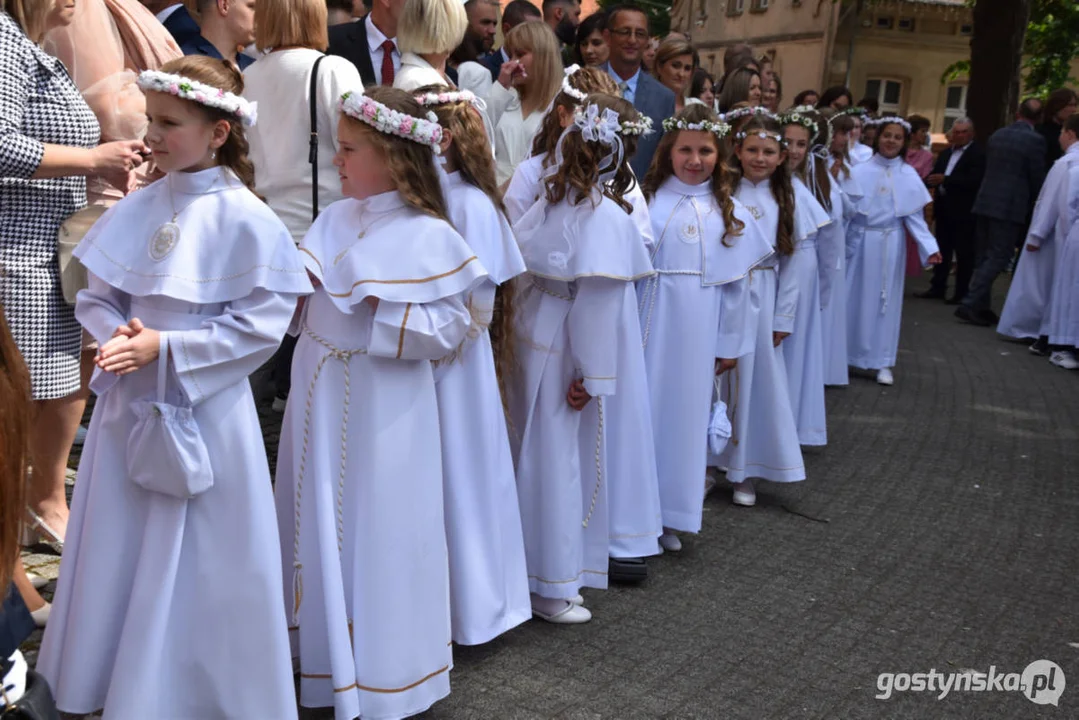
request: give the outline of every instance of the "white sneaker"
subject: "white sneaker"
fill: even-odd
[[[1054,365],[1061,368],[1069,370],[1074,370],[1079,369],[1079,362],[1072,351],[1066,350],[1061,351],[1054,351],[1050,357],[1050,362]]]
[[[658,540],[661,546],[665,551],[674,552],[678,552],[682,550],[682,545],[679,538],[672,532],[665,530]]]
[[[894,378],[890,368],[881,368],[877,374],[876,380],[878,384],[885,386],[892,386],[894,383]]]
[[[753,507],[756,502],[756,495],[754,486],[752,481],[748,480],[734,485],[733,500],[733,504],[745,507]]]
[[[287,398],[279,397],[275,397],[272,404],[272,411],[278,413],[282,413],[285,411],[287,404]]]

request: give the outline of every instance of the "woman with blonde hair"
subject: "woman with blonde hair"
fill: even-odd
[[[488,99],[488,112],[495,130],[497,180],[500,186],[510,179],[516,166],[530,155],[532,141],[548,107],[560,90],[563,73],[558,40],[545,23],[527,22],[515,27],[505,37],[505,49],[511,60],[504,64]]]
[[[426,85],[434,84],[455,86],[446,73],[446,62],[450,55],[461,43],[468,25],[467,14],[460,0],[406,0],[398,25],[396,39],[402,54],[400,71],[395,76],[394,87],[409,92]]]
[[[343,93],[363,85],[355,65],[343,57],[322,55],[328,46],[327,11],[323,0],[257,0],[256,44],[260,50],[271,50],[246,70],[244,96],[264,109],[257,124],[249,129],[250,156],[256,170],[255,188],[289,230],[296,244],[300,242],[320,210],[343,197],[333,158],[339,148],[337,132],[337,102]],[[271,380],[275,394],[273,409],[283,412],[290,388],[290,366],[296,338],[287,335],[271,363]],[[316,122],[311,126],[312,110]]]
[[[675,93],[675,105],[676,113],[684,108],[688,86],[694,70],[694,47],[684,36],[672,34],[662,41],[657,49],[654,64],[654,74],[659,81]]]
[[[737,103],[746,103],[750,106],[755,107],[761,105],[762,87],[761,74],[757,69],[751,66],[742,66],[729,73],[723,82],[721,91],[718,97],[718,103],[719,111],[723,113],[729,112]]]

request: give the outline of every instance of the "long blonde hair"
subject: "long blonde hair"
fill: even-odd
[[[54,3],[50,0],[0,0],[0,11],[5,12],[10,15],[27,37],[36,44],[41,42],[46,31],[46,23]]]
[[[533,57],[531,71],[526,83],[518,87],[522,108],[522,115],[531,114],[523,112],[526,106],[532,112],[539,112],[546,108],[560,90],[563,73],[558,40],[551,29],[543,22],[525,22],[513,28],[505,37],[505,49],[511,56],[521,51],[530,51]]]

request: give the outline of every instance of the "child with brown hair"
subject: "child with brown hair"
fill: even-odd
[[[608,459],[618,451],[606,452],[604,398],[617,393],[645,394],[643,367],[637,379],[626,377],[622,349],[633,345],[642,356],[633,282],[653,273],[624,194],[634,181],[622,149],[622,119],[615,109],[626,101],[601,94],[588,95],[554,150],[559,160],[544,181],[545,195],[514,226],[530,274],[521,286],[516,327],[521,372],[511,394],[511,417],[520,437],[515,445],[518,486],[534,615],[553,623],[582,623],[592,619],[578,593],[582,586],[606,588],[608,548]],[[652,544],[660,533],[657,519]]]
[[[149,121],[146,141],[164,178],[115,204],[86,235],[74,253],[88,269],[90,287],[77,295],[76,318],[100,344],[91,388],[98,396],[82,455],[54,605],[38,663],[64,713],[87,714],[103,710],[106,717],[297,717],[285,617],[280,597],[282,576],[265,449],[248,377],[277,350],[300,298],[312,289],[288,229],[249,188],[254,179],[243,128],[255,123],[255,108],[241,97],[243,78],[230,62],[187,56],[140,75]]]
[[[453,641],[471,646],[485,643],[531,617],[520,515],[502,395],[516,373],[513,279],[526,269],[503,208],[495,181],[494,164],[480,112],[481,104],[470,91],[455,91],[445,86],[428,86],[417,89],[416,101],[434,112],[442,129],[443,186],[450,218],[490,275],[466,300],[474,322],[460,348],[435,368],[442,446],[446,533],[449,557]],[[497,319],[498,342],[493,351],[489,326]]]
[[[409,93],[392,88],[376,87],[342,98],[337,165],[345,198],[324,209],[300,245],[317,288],[302,312],[292,374],[293,389],[283,421],[275,491],[286,572],[286,594],[300,666],[300,704],[306,707],[334,707],[336,718],[409,716],[423,711],[449,693],[449,671],[452,665],[448,565],[444,514],[442,450],[433,362],[458,350],[473,324],[467,300],[488,278],[475,253],[450,224],[435,161],[443,131]]]

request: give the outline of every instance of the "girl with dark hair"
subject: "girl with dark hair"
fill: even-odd
[[[714,111],[715,107],[714,77],[702,68],[697,68],[693,73],[689,87],[688,98],[700,100],[706,107]]]
[[[603,11],[598,11],[584,19],[577,28],[576,34],[575,51],[577,62],[586,67],[600,67],[607,61],[610,52],[603,34],[607,26],[607,14]]]
[[[755,318],[749,290],[749,270],[773,252],[748,210],[730,195],[730,172],[726,166],[726,135],[731,126],[720,122],[711,109],[695,103],[664,123],[665,132],[643,183],[657,240],[652,259],[658,275],[642,283],[640,307],[649,390],[664,530],[660,542],[667,551],[680,551],[681,543],[675,532],[700,532],[702,519],[702,479],[705,475],[713,384],[753,350]]]
[[[457,92],[446,86],[429,86],[416,89],[416,100],[435,113],[442,128],[443,185],[450,218],[490,275],[466,300],[474,323],[455,353],[436,363],[435,377],[440,423],[446,532],[449,557],[452,638],[457,644],[478,645],[489,641],[531,617],[521,521],[504,406],[516,367],[514,327],[514,278],[526,271],[495,182],[494,161],[480,112],[481,103],[470,92]],[[496,321],[497,345],[493,348],[489,327]]]
[[[80,464],[54,605],[37,668],[50,681],[60,709],[78,715],[104,710],[108,717],[295,717],[296,709],[281,593],[281,564],[265,448],[248,378],[279,347],[300,297],[312,290],[287,226],[249,189],[254,180],[244,128],[255,122],[255,108],[242,98],[243,77],[231,62],[191,55],[139,75],[138,86],[146,93],[147,143],[164,178],[116,203],[90,230],[74,252],[89,274],[89,287],[78,294],[75,316],[100,345],[91,389],[98,395]],[[178,446],[155,435],[153,422],[167,422],[192,434],[184,461],[171,460]]]
[[[910,126],[904,119],[890,116],[881,119],[874,155],[870,161],[856,166],[851,173],[865,193],[847,235],[848,345],[848,365],[877,372],[877,383],[892,386],[900,330],[907,249],[904,235],[909,232],[917,243],[921,265],[938,264],[941,258],[936,241],[926,225],[924,209],[931,199],[920,177],[904,160],[910,135]]]
[[[734,504],[751,507],[757,501],[753,477],[782,483],[805,480],[805,472],[779,345],[793,331],[798,295],[797,276],[789,270],[798,242],[817,230],[796,220],[796,193],[787,162],[787,151],[778,119],[772,114],[757,112],[747,118],[735,136],[734,154],[731,160],[735,185],[734,197],[745,205],[760,227],[761,232],[774,251],[754,266],[750,274],[751,304],[760,311],[754,334],[754,349],[722,383],[720,395],[730,410],[732,430],[731,440],[721,455],[711,458],[710,465],[727,468],[727,478],[734,486]]]
[[[1076,111],[1079,98],[1075,92],[1069,88],[1061,88],[1050,93],[1046,100],[1042,115],[1042,122],[1035,128],[1046,140],[1046,168],[1051,167],[1063,154],[1059,140],[1064,124]]]
[[[828,108],[837,111],[841,111],[853,106],[853,97],[851,91],[844,86],[834,86],[825,90],[818,100],[817,107],[821,109]]]

